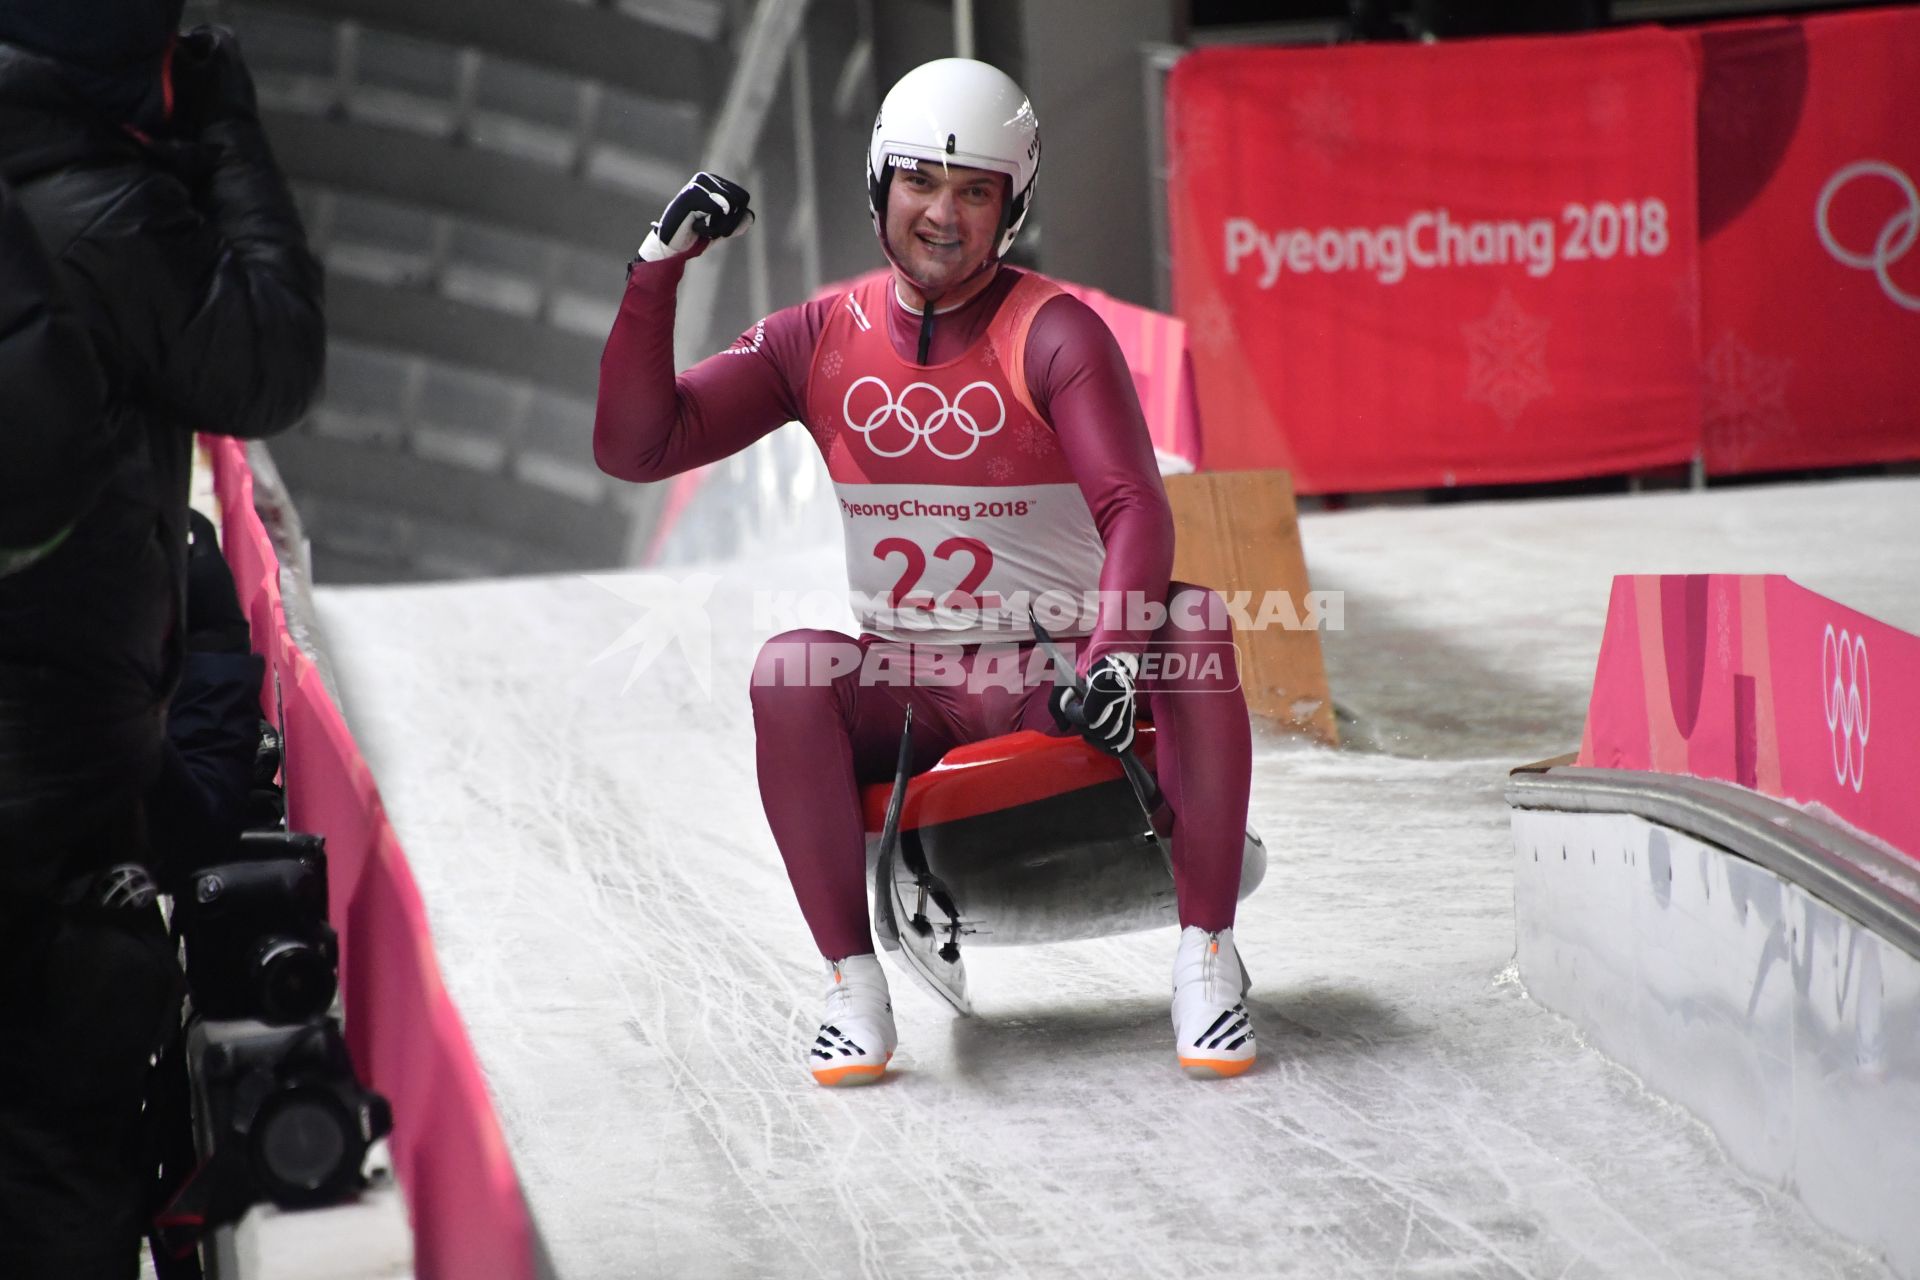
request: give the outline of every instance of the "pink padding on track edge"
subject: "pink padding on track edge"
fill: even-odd
[[[253,478],[242,441],[206,437],[221,511],[223,548],[234,573],[241,606],[253,624],[255,646],[268,660],[262,706],[286,733],[286,782],[292,826],[327,837],[332,923],[339,932],[347,1040],[361,1078],[393,1103],[392,1156],[413,1220],[416,1276],[423,1280],[532,1280],[535,1273],[531,1220],[472,1046],[439,972],[421,896],[372,780],[372,774],[312,663],[291,639],[282,606],[277,555],[253,504]]]

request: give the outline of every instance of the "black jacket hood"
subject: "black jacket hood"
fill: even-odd
[[[17,184],[44,172],[114,152],[131,154],[139,149],[137,142],[116,119],[72,82],[66,68],[52,58],[0,42],[0,178]]]
[[[184,0],[5,0],[0,5],[0,41],[52,59],[73,89],[111,119],[149,132],[166,122],[166,65],[184,8]]]

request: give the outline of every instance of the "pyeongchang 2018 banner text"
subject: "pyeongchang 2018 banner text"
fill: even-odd
[[[1175,293],[1196,361],[1207,468],[1290,467],[1302,492],[1330,492],[1541,480],[1651,468],[1692,458],[1699,439],[1693,58],[1686,37],[1651,29],[1582,37],[1305,49],[1201,49],[1174,66],[1167,99]]]

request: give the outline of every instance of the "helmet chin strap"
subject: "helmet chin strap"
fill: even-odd
[[[965,276],[936,290],[925,284],[909,270],[893,250],[882,226],[878,237],[884,255],[900,277],[905,279],[920,295],[922,300],[916,363],[923,365],[929,363],[932,336],[937,304],[943,298],[1000,265],[998,255],[991,252],[985,256],[979,265]]]
[[[962,278],[936,290],[925,284],[906,266],[892,248],[886,233],[884,218],[879,218],[876,226],[877,236],[884,255],[898,275],[910,283],[921,296],[922,302],[920,330],[917,346],[917,363],[924,365],[929,362],[931,340],[937,304],[944,297],[1000,265],[1000,254],[990,251],[975,268]],[[1004,235],[1010,212],[1010,201],[1003,201],[1000,224],[991,243],[996,249]]]

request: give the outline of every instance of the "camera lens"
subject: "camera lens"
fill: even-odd
[[[266,1100],[253,1124],[250,1142],[254,1168],[260,1186],[275,1203],[289,1208],[335,1200],[359,1173],[348,1157],[363,1150],[355,1122],[338,1098],[323,1090],[307,1087],[287,1090]]]
[[[335,971],[331,959],[302,939],[270,937],[260,942],[255,965],[255,972],[260,1005],[266,1020],[274,1022],[301,1022],[324,1013],[331,1005],[336,989]]]

